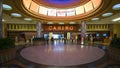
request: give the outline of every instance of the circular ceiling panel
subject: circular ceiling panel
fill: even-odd
[[[35,2],[41,5],[42,5],[54,8],[69,8],[77,6],[82,5],[89,1],[90,0],[32,0]]]

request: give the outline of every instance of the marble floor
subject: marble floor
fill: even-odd
[[[73,41],[69,41],[55,40],[54,42],[50,42],[50,41],[43,45],[27,44],[26,44],[17,51],[17,54],[16,59],[7,63],[13,63],[11,64],[17,63],[21,65],[22,67],[23,68],[120,68],[120,65],[116,65],[119,67],[114,67],[114,64],[116,64],[120,63],[119,61],[116,61],[110,58],[109,57],[107,54],[106,47],[104,45],[98,44],[85,43],[85,45],[81,45],[80,42]]]
[[[105,53],[103,50],[97,47],[90,46],[80,45],[74,45],[70,44],[72,45],[57,45],[41,46],[33,46],[25,48],[21,50],[20,55],[25,59],[31,62],[44,65],[60,66],[75,66],[79,65],[88,64],[92,62],[96,62],[103,57],[104,57]]]

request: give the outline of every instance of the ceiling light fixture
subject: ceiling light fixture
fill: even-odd
[[[120,21],[120,17],[116,18],[112,20],[113,22]]]
[[[3,10],[12,10],[12,7],[10,5],[4,4],[3,5]]]
[[[71,22],[68,24],[75,24],[75,22]]]
[[[99,20],[99,18],[93,18],[90,20],[95,21]]]
[[[16,17],[22,17],[22,15],[17,13],[11,13],[11,16]]]
[[[2,22],[5,22],[5,19],[2,19]]]
[[[120,10],[120,4],[117,4],[113,6],[112,9],[115,10]]]
[[[101,16],[106,17],[113,15],[113,13],[109,12],[110,13],[105,13]]]
[[[53,22],[49,22],[46,24],[53,24]]]
[[[59,24],[64,24],[64,22],[59,22]]]
[[[24,18],[24,20],[28,21],[32,21],[32,19],[30,18]]]

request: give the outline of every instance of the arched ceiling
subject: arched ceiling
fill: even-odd
[[[46,6],[46,7],[59,8],[70,8],[78,6],[84,4],[90,0],[32,0],[35,2],[40,5]]]

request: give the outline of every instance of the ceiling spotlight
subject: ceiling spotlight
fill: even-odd
[[[53,24],[53,22],[49,22],[46,24]]]
[[[22,17],[22,15],[17,13],[11,13],[11,16],[16,17]]]
[[[2,19],[2,22],[5,22],[5,19]]]
[[[28,21],[32,21],[32,19],[30,18],[24,18],[24,20]]]
[[[3,5],[3,10],[12,10],[12,7],[10,5],[4,4]]]
[[[113,13],[109,12],[110,13],[105,13],[101,16],[106,17],[113,15]]]
[[[90,20],[95,21],[99,20],[99,18],[93,18]]]
[[[75,22],[71,22],[68,24],[75,24]]]
[[[113,6],[112,9],[115,10],[120,10],[120,4],[117,4]]]
[[[64,22],[59,22],[59,24],[64,24]]]

